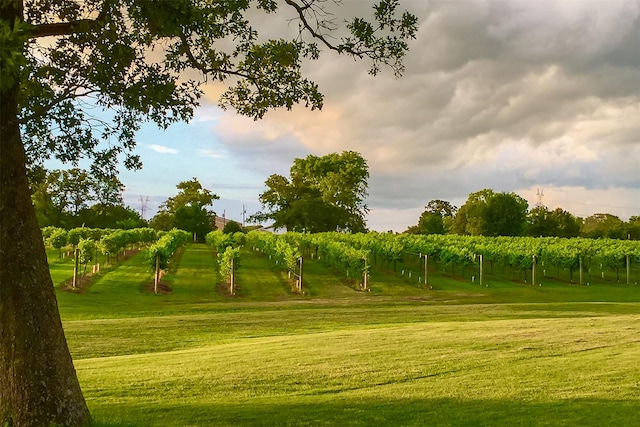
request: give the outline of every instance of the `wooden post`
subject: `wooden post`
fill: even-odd
[[[299,272],[299,276],[298,289],[299,293],[302,293],[302,289],[303,271],[303,259],[302,255],[299,259],[299,267],[300,271]]]
[[[428,285],[428,254],[424,254],[424,282],[426,288]]]
[[[79,249],[75,247],[74,253],[74,257],[75,257],[73,274],[72,287],[74,289],[76,288],[77,282],[78,265],[79,261]]]
[[[627,285],[631,284],[630,283],[630,257],[628,254],[626,257],[626,263],[627,281]]]
[[[235,258],[232,258],[231,263],[230,285],[230,294],[233,295],[234,295],[235,289],[235,285],[234,281],[235,275]]]
[[[364,261],[364,265],[363,282],[363,286],[364,290],[367,290],[368,288],[368,284],[367,259],[365,256]]]
[[[536,259],[537,259],[536,255],[533,255],[532,258],[532,284],[535,285],[536,279]]]
[[[156,263],[155,267],[154,286],[154,293],[156,294],[158,293],[159,275],[159,258],[157,254],[156,255],[156,260],[155,258]]]
[[[583,283],[583,271],[582,258],[580,255],[579,260],[579,285],[582,285]]]
[[[483,283],[483,256],[481,253],[479,256],[479,283],[481,287]]]

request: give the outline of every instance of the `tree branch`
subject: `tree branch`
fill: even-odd
[[[213,68],[207,67],[195,58],[192,51],[187,38],[185,34],[181,32],[180,37],[184,51],[187,56],[192,67],[206,74],[221,74],[232,75],[247,79],[256,85],[255,78],[249,74],[243,73],[239,71],[219,68]]]
[[[75,87],[64,91],[61,95],[51,100],[48,104],[40,106],[40,107],[34,110],[32,114],[20,118],[19,121],[20,124],[24,124],[30,121],[43,116],[51,109],[58,104],[64,101],[72,99],[81,98],[92,94],[99,93],[99,90],[95,89],[91,90],[87,90],[86,92],[74,93],[80,87]]]
[[[53,36],[60,36],[73,34],[79,27],[96,24],[105,20],[108,14],[112,1],[110,0],[105,0],[102,7],[101,11],[95,19],[84,19],[68,22],[61,22],[42,24],[33,27],[30,32],[30,38],[37,38]]]
[[[313,28],[310,24],[306,18],[306,10],[311,7],[310,3],[309,5],[302,6],[294,1],[292,0],[285,0],[285,3],[293,7],[297,12],[301,22],[306,30],[315,38],[319,40],[328,48],[335,51],[340,52],[341,50],[337,47],[332,44],[320,33]]]

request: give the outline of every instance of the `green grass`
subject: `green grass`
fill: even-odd
[[[613,315],[604,317],[422,322],[403,323],[376,327],[358,325],[320,332],[238,337],[235,332],[202,338],[198,346],[184,350],[155,350],[151,353],[83,359],[76,357],[77,370],[95,417],[108,424],[157,425],[418,425],[470,425],[487,424],[516,425],[633,425],[639,421],[637,407],[640,390],[640,345],[637,337],[640,321],[637,315]],[[174,335],[158,324],[155,333],[167,337]],[[252,323],[245,320],[248,331],[261,323],[257,316]]]
[[[54,249],[47,249],[47,256],[52,279],[55,287],[58,288],[66,281],[73,277],[74,261],[73,257],[61,256],[60,250]]]
[[[141,252],[99,278],[85,294],[57,292],[65,329],[84,393],[97,425],[110,426],[410,425],[564,425],[623,426],[640,425],[640,287],[602,283],[586,287],[556,281],[533,286],[497,277],[485,288],[456,277],[434,277],[435,290],[428,290],[380,266],[372,271],[372,292],[356,291],[340,273],[323,266],[321,262],[305,260],[305,295],[293,294],[287,277],[264,256],[243,251],[237,277],[238,293],[233,298],[216,288],[215,259],[210,247],[190,244],[165,278],[173,287],[171,294],[155,295],[144,288],[153,278]]]

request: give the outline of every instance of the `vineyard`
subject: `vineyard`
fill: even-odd
[[[435,290],[468,290],[515,285],[555,286],[570,285],[623,285],[636,286],[640,280],[640,242],[608,239],[579,239],[502,237],[495,238],[443,235],[400,235],[385,233],[350,234],[334,233],[303,234],[290,232],[282,235],[258,232],[226,234],[215,230],[206,236],[211,259],[207,267],[216,277],[212,285],[221,293],[234,296],[239,288],[250,288],[257,278],[250,266],[254,259],[263,259],[287,284],[289,296],[313,296],[317,273],[329,274],[334,282],[352,290],[376,294],[420,294]],[[68,231],[48,227],[42,231],[50,250],[50,265],[54,282],[59,283],[79,275],[83,277],[99,273],[101,267],[116,268],[120,259],[141,251],[155,293],[179,249],[189,242],[191,236],[183,231],[158,232],[147,228],[128,230],[73,229]],[[276,279],[273,286],[281,287],[280,279]],[[74,278],[71,282],[71,289],[76,287]]]
[[[371,233],[359,235],[327,234],[210,233],[205,244],[191,243],[191,236],[177,230],[161,234],[148,229],[126,231],[81,229],[71,232],[52,230],[47,237],[49,262],[67,338],[84,393],[98,426],[277,425],[519,425],[522,420],[561,419],[568,425],[638,425],[637,397],[639,345],[640,266],[637,242],[395,235]],[[71,280],[75,270],[83,278],[74,289]]]

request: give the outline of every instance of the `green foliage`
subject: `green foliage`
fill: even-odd
[[[533,237],[541,237],[550,236],[570,238],[571,237],[576,237],[579,235],[581,226],[580,221],[570,213],[560,208],[551,211],[545,206],[537,206],[530,210],[527,219],[526,234]]]
[[[76,168],[65,170],[58,170],[49,171],[42,169],[33,172],[30,177],[32,193],[32,200],[40,226],[50,225],[71,228],[83,225],[95,228],[124,228],[118,224],[129,223],[134,228],[140,226],[144,223],[137,212],[123,205],[122,192],[125,186],[115,177],[91,176],[88,171]]]
[[[181,182],[176,186],[179,191],[177,195],[169,198],[160,206],[160,210],[154,219],[152,219],[151,224],[154,228],[165,230],[173,228],[177,228],[188,231],[196,235],[199,240],[203,241],[206,234],[212,230],[215,219],[215,213],[207,208],[207,206],[213,206],[213,202],[220,198],[209,190],[202,187],[196,177],[191,180]]]
[[[490,189],[485,189],[470,194],[465,204],[459,209],[453,222],[451,231],[456,234],[496,236],[517,236],[523,234],[528,206],[528,202],[514,193],[497,193]]]
[[[138,229],[122,230],[106,230],[107,232],[101,235],[98,245],[103,254],[116,255],[129,245],[138,244],[148,244],[154,242],[158,239],[158,233],[156,230],[149,228],[136,228]]]
[[[335,15],[323,1],[288,1],[282,5],[270,0],[213,3],[188,1],[123,1],[91,0],[84,2],[25,2],[25,22],[3,22],[0,30],[3,89],[18,79],[21,84],[21,120],[28,150],[34,165],[54,156],[63,161],[74,161],[83,156],[93,161],[92,170],[95,174],[114,175],[117,156],[124,155],[126,167],[138,168],[141,160],[132,153],[139,124],[149,119],[164,128],[176,121],[190,119],[202,93],[198,86],[204,81],[218,81],[228,86],[220,99],[220,104],[257,119],[273,108],[290,108],[299,102],[313,109],[322,108],[323,98],[317,85],[302,75],[302,62],[319,58],[320,50],[316,42],[337,53],[371,61],[370,73],[376,75],[384,65],[398,75],[404,70],[403,59],[408,49],[407,40],[414,38],[417,31],[417,18],[407,12],[399,13],[397,0],[382,0],[374,9],[371,17],[356,17],[340,28],[324,17]],[[301,36],[290,40],[265,38],[248,19],[262,20],[261,13],[274,13],[279,6],[296,14]],[[84,97],[92,96],[92,105],[112,112],[110,120],[93,121],[91,112],[85,109]],[[40,37],[50,37],[51,43],[35,44]],[[148,51],[162,51],[150,60]],[[345,35],[336,44],[334,33]],[[192,79],[199,74],[202,80]]]
[[[425,210],[420,216],[417,227],[411,232],[419,234],[445,234],[449,232],[451,226],[457,210],[455,206],[451,205],[450,202],[442,200],[432,200],[425,206]]]
[[[285,269],[292,272],[296,271],[298,261],[301,255],[298,249],[288,241],[286,237],[265,232],[257,231],[251,231],[246,236],[246,243],[254,248],[259,250],[269,256],[274,261]]]
[[[260,200],[267,212],[256,215],[257,221],[273,220],[276,228],[286,227],[288,231],[310,232],[341,231],[360,232],[365,230],[365,215],[369,211],[364,201],[367,195],[368,166],[360,154],[352,151],[346,151],[341,154],[335,153],[320,157],[310,155],[303,159],[295,159],[288,178],[278,175],[271,175],[265,183],[267,190],[260,195]]]
[[[183,230],[174,229],[169,232],[158,239],[158,241],[149,247],[147,251],[147,261],[150,268],[154,270],[158,267],[161,269],[166,269],[171,258],[177,249],[181,246],[189,242],[191,237],[189,233]]]
[[[229,281],[232,274],[234,274],[234,269],[239,258],[240,249],[229,246],[223,251],[218,253],[218,266],[219,278],[222,283]]]
[[[517,194],[500,192],[496,194],[488,200],[483,220],[482,234],[488,236],[518,236],[523,235],[528,207],[528,202]]]
[[[224,232],[220,230],[216,230],[208,233],[205,237],[206,243],[214,247],[217,253],[221,253],[225,251],[227,247],[233,247],[236,243],[234,240],[234,235],[229,234]]]
[[[598,213],[585,218],[582,225],[581,235],[585,237],[596,238],[606,237],[607,238],[624,238],[628,237],[624,235],[625,231],[624,222],[614,215],[601,213]]]
[[[94,240],[90,239],[86,239],[82,238],[78,244],[79,258],[79,262],[84,265],[86,265],[90,262],[94,260],[97,250],[97,244]]]
[[[238,222],[234,221],[227,221],[222,231],[226,234],[232,234],[238,232],[243,232],[242,227]]]
[[[16,18],[13,22],[4,19],[0,20],[0,90],[4,91],[11,87],[19,78],[20,74],[20,69],[27,64],[24,54],[24,45],[28,38],[28,25]]]
[[[68,240],[68,234],[66,230],[58,228],[52,229],[47,240],[47,243],[56,249],[60,250],[67,244]]]
[[[87,238],[89,230],[83,227],[77,227],[79,228],[74,228],[68,231],[67,235],[68,243],[75,247],[77,247],[79,243],[82,238]]]

